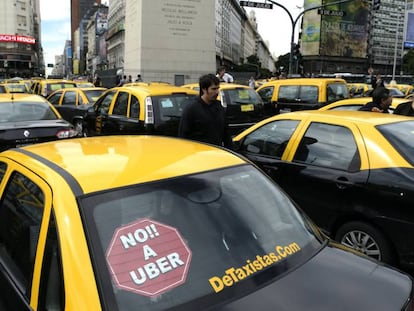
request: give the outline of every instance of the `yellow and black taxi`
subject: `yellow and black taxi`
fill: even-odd
[[[76,132],[72,124],[64,120],[57,111],[47,100],[40,96],[31,94],[0,94],[0,151],[11,148],[53,140],[59,140],[76,136]]]
[[[414,155],[414,119],[409,117],[378,113],[353,111],[322,111],[316,110],[277,115],[257,124],[234,138],[238,151],[259,166],[287,192],[311,218],[335,240],[354,248],[376,259],[403,267],[414,265],[414,239],[406,238],[414,235]]]
[[[229,127],[230,134],[234,136],[244,130],[256,123],[276,113],[274,107],[268,104],[265,104],[255,90],[246,85],[231,83],[220,83],[219,94],[217,98],[225,109],[227,122]],[[192,89],[199,92],[199,83],[192,83],[181,86],[183,87]]]
[[[88,135],[131,134],[159,134],[171,136],[177,136],[179,123],[182,113],[184,107],[195,100],[198,92],[168,84],[141,83],[140,85],[117,87],[108,90],[103,93],[92,107],[88,109],[84,124],[84,132]]]
[[[25,83],[15,82],[8,82],[6,83],[1,83],[0,86],[0,93],[28,93],[30,92],[29,89]]]
[[[107,89],[102,87],[78,87],[74,88],[62,88],[50,94],[47,99],[59,112],[64,119],[72,123],[80,136],[84,136],[85,132],[83,127],[84,123],[84,118],[88,110]]]
[[[88,311],[189,310],[331,310],[339,307],[343,310],[412,310],[413,281],[410,276],[327,239],[319,230],[269,178],[249,162],[233,153],[210,145],[169,137],[139,135],[76,138],[72,140],[34,145],[6,151],[0,154],[0,308],[7,311],[44,310]]]
[[[63,79],[37,79],[33,81],[33,82],[30,89],[30,92],[34,94],[40,95],[44,97],[48,97],[51,93],[57,90],[64,88],[70,88],[77,87],[77,86],[76,82]]]
[[[347,87],[349,92],[350,97],[363,97],[369,95],[372,91],[372,87],[370,84],[366,83],[347,83]]]
[[[349,93],[345,79],[331,78],[293,78],[291,79],[283,79],[270,81],[262,85],[256,90],[257,92],[263,100],[265,104],[269,104],[275,107],[277,113],[282,113],[300,110],[317,109],[338,100],[349,98]]]
[[[318,109],[322,111],[327,110],[358,110],[367,103],[372,102],[372,97],[355,97],[337,101],[322,107]],[[393,113],[393,112],[399,104],[404,103],[411,102],[412,100],[404,98],[392,98],[392,102],[388,109],[389,113]]]

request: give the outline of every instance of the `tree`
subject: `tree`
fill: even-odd
[[[279,56],[277,61],[276,62],[276,70],[277,70],[279,75],[283,73],[287,73],[289,66],[290,53],[286,53],[288,54],[281,55]]]
[[[403,72],[410,75],[413,74],[414,74],[414,50],[409,50],[403,57]]]

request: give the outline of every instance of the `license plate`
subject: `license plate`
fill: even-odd
[[[254,106],[253,104],[249,104],[247,105],[241,105],[240,108],[241,106],[241,111],[243,112],[254,111]]]

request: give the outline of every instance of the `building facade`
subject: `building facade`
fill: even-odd
[[[403,41],[405,25],[406,5],[412,4],[412,0],[381,0],[379,8],[373,7],[373,0],[356,1],[329,6],[329,10],[312,10],[306,13],[303,18],[300,36],[300,43],[303,60],[303,73],[307,75],[342,72],[357,73],[366,73],[370,67],[377,73],[385,75],[391,75],[397,71],[400,75],[403,55],[404,55]],[[336,2],[332,0],[304,0],[304,9]]]
[[[0,78],[21,77],[28,77],[37,76],[44,74],[45,68],[41,44],[40,11],[39,0],[2,0],[0,3]]]

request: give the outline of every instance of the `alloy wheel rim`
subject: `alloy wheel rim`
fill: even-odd
[[[378,260],[381,260],[381,251],[379,246],[376,241],[372,237],[372,236],[362,231],[355,230],[349,232],[345,234],[341,241],[341,244],[352,248],[369,256]]]

